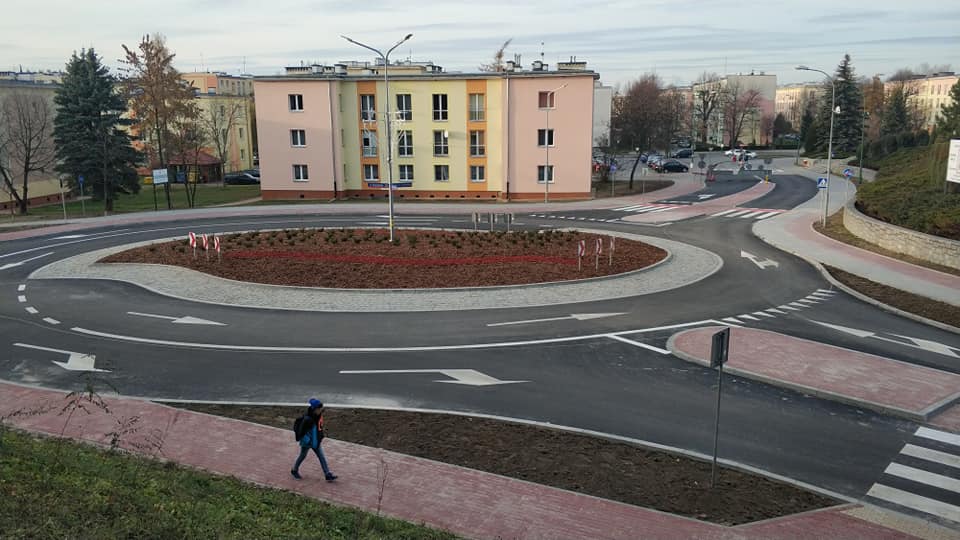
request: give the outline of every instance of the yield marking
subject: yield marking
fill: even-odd
[[[778,267],[779,263],[775,261],[768,259],[761,259],[757,256],[742,250],[740,254],[741,258],[747,258],[761,269],[763,269],[768,266]]]
[[[175,324],[215,325],[220,326],[224,326],[226,324],[190,316],[176,317],[152,314],[133,312],[126,312],[130,315],[162,319],[168,320]]]
[[[921,427],[915,432],[915,436],[921,437],[951,444],[956,446],[960,446],[960,435],[955,434],[932,429],[924,427]]]
[[[465,385],[470,386],[488,386],[504,384],[524,383],[529,381],[516,380],[506,381],[497,379],[472,369],[413,369],[409,370],[347,370],[338,372],[341,374],[400,374],[423,373],[440,373],[454,380],[435,380],[434,382]]]
[[[817,289],[817,292],[825,294],[832,295],[836,294],[836,291],[832,290],[824,289]]]
[[[763,311],[759,311],[757,312],[753,312],[754,315],[757,315],[769,318],[775,318],[775,316],[770,314]]]
[[[885,337],[871,331],[864,330],[811,320],[814,323],[845,333],[861,338],[871,338],[942,355],[956,358],[960,358],[957,352],[960,352],[960,348],[947,345],[938,342],[896,334],[890,334],[909,341],[911,343],[906,343],[898,340]],[[957,442],[950,443],[960,446],[960,437],[957,437]]]
[[[763,311],[770,312],[786,315],[788,313],[775,308],[770,308]]]
[[[13,343],[14,346],[64,354],[68,355],[68,361],[64,362],[52,361],[56,364],[65,369],[73,371],[109,372],[109,370],[98,369],[94,367],[96,359],[94,355],[33,345],[21,343]]]
[[[48,256],[53,254],[55,252],[49,252],[47,253],[30,258],[14,263],[10,263],[0,266],[0,270],[4,270],[15,267],[23,265],[25,263]]]
[[[923,447],[908,444],[901,450],[901,454],[945,465],[956,468],[960,468],[960,456],[955,455],[940,451]]]
[[[513,321],[487,324],[488,327],[492,327],[514,325],[538,323],[574,319],[580,321],[616,316],[623,315],[627,313],[588,313],[586,314],[573,314],[566,316],[529,320]]]
[[[798,298],[797,303],[808,304],[814,305],[819,303],[819,301],[812,300],[808,299],[804,298],[806,299],[799,299]]]
[[[736,325],[740,325],[745,323],[734,317],[729,317],[721,319],[722,321],[726,321]]]
[[[638,347],[647,349],[656,352],[663,354],[670,354],[672,353],[668,350],[657,347],[640,342],[628,339],[620,336],[614,335],[608,335],[609,338]]]
[[[759,319],[750,315],[746,314],[742,314],[737,316],[739,318],[747,319],[749,320],[758,321]]]
[[[781,305],[777,308],[785,309],[789,311],[799,311],[799,309],[792,307],[791,307],[788,305]]]

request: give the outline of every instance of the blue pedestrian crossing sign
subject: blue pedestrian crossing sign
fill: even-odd
[[[846,178],[850,179],[853,175],[853,171],[849,168],[847,168],[843,170],[843,174]]]
[[[617,165],[614,163],[612,163],[609,168],[610,172],[615,172],[617,169]]]
[[[817,183],[818,190],[819,189],[826,189],[828,186],[828,179],[825,177],[819,177]]]

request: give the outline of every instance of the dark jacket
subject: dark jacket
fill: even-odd
[[[299,443],[301,447],[317,448],[324,435],[322,426],[323,420],[321,415],[319,418],[314,414],[314,409],[308,408],[301,428],[304,434]]]

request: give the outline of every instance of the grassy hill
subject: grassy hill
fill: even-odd
[[[957,186],[948,186],[948,193],[943,193],[949,143],[942,142],[925,147],[901,149],[882,160],[876,181],[861,186],[857,195],[857,206],[860,211],[877,219],[924,233],[960,240],[960,193]]]

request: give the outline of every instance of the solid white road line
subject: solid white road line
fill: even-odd
[[[31,314],[37,314],[38,312],[39,311],[35,308],[31,306],[29,306],[25,308],[26,311]]]
[[[880,484],[876,484],[868,491],[867,495],[929,514],[935,515],[949,520],[956,521],[960,518],[960,507]]]
[[[758,315],[769,318],[775,318],[775,315],[772,315],[768,313],[761,311],[757,311],[759,312],[753,312],[753,314]]]
[[[925,484],[956,493],[960,493],[960,480],[923,470],[896,463],[891,463],[884,472],[888,474],[916,482]]]
[[[612,339],[635,346],[643,348],[663,354],[670,354],[670,351],[650,345],[625,338],[615,335],[607,335]]]
[[[57,320],[49,317],[47,317],[43,319],[43,320],[48,323],[54,325],[59,325],[60,321]]]
[[[960,456],[955,455],[940,451],[910,444],[907,444],[901,452],[901,454],[945,465],[956,468],[960,468]]]
[[[18,285],[18,292],[22,292],[25,291],[26,287],[26,285],[25,284],[22,284]]]
[[[940,441],[960,447],[960,435],[955,434],[932,429],[924,427],[921,427],[915,432],[915,436],[923,437],[929,439]]]
[[[723,216],[732,212],[738,211],[740,209],[734,208],[732,209],[726,210],[718,213],[712,214],[712,217],[718,217]]]

